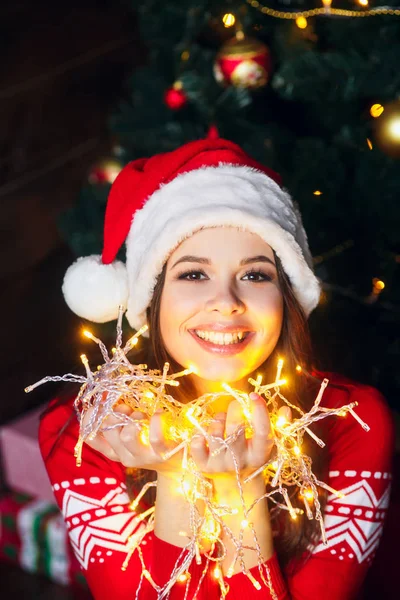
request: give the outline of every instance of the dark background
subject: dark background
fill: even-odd
[[[119,2],[86,0],[66,4],[41,0],[33,3],[26,0],[15,0],[0,7],[0,44],[2,59],[0,69],[0,98],[2,121],[0,132],[0,312],[2,319],[1,359],[2,399],[0,406],[0,423],[6,422],[28,410],[49,400],[56,389],[50,383],[27,395],[23,388],[48,374],[60,374],[74,369],[81,351],[80,320],[69,311],[62,298],[61,283],[66,269],[75,258],[58,233],[57,220],[60,213],[73,204],[93,164],[107,154],[113,142],[107,130],[107,119],[121,92],[125,76],[145,60],[143,46],[138,37],[135,19]],[[60,600],[85,597],[84,592],[71,592],[41,578],[25,574],[15,568],[0,564],[0,583],[2,598],[50,598],[56,594]],[[372,585],[368,590],[377,597]]]

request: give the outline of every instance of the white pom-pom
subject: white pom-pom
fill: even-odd
[[[127,271],[124,263],[117,261],[105,266],[101,260],[101,256],[92,255],[87,257],[82,257],[70,266],[65,275],[62,288],[66,302],[71,310],[79,316],[95,322],[106,322],[118,318],[118,309],[121,304],[126,309],[128,298],[128,286]]]

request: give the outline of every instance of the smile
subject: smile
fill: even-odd
[[[218,345],[228,345],[240,343],[248,336],[250,332],[245,332],[241,331],[236,333],[226,333],[211,331],[198,330],[194,330],[194,333],[200,338]]]
[[[225,333],[221,332],[202,330],[189,330],[189,332],[197,343],[205,350],[215,355],[231,356],[242,352],[254,336],[256,332],[246,331],[241,331]]]

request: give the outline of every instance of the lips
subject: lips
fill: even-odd
[[[208,327],[204,326],[195,330],[189,330],[189,332],[197,343],[204,349],[211,353],[220,355],[229,356],[242,352],[254,336],[256,333],[241,327],[231,327],[233,326],[226,327],[220,326]],[[201,338],[196,334],[196,331],[205,332],[238,334],[240,332],[243,336],[242,340],[231,343],[224,344],[222,343],[213,343],[212,341]]]

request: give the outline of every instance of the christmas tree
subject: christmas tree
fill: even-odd
[[[394,407],[400,390],[400,281],[398,275],[400,260],[400,99],[400,9],[368,5],[368,1],[317,4],[309,0],[226,0],[221,2],[200,0],[143,0],[139,5],[132,1],[132,10],[137,13],[140,35],[148,50],[145,65],[135,70],[126,83],[126,93],[110,119],[110,131],[114,140],[113,155],[99,160],[73,209],[63,216],[59,226],[77,256],[101,252],[103,215],[109,186],[122,166],[132,159],[174,149],[185,142],[205,136],[211,131],[242,145],[246,151],[281,174],[285,186],[300,206],[314,259],[316,273],[324,283],[321,302],[310,318],[315,354],[322,369],[334,370],[382,389]]]

